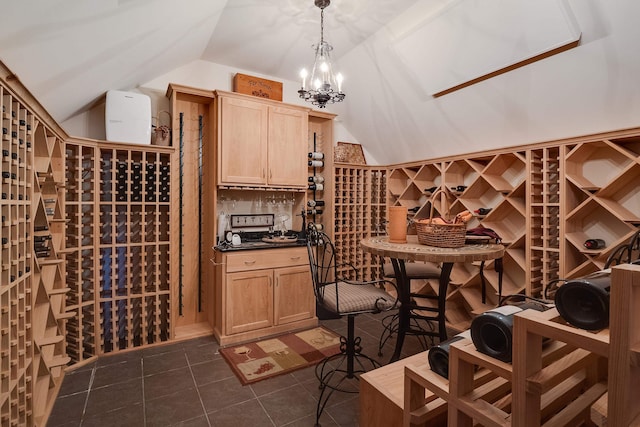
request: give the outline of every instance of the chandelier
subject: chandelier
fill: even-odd
[[[324,41],[324,9],[330,4],[330,0],[314,0],[314,5],[321,9],[321,32],[320,43],[312,46],[315,50],[315,59],[308,83],[310,87],[307,89],[307,80],[308,74],[305,68],[299,73],[302,80],[302,87],[298,92],[300,97],[306,101],[323,108],[328,104],[344,101],[345,95],[342,91],[342,81],[343,79],[341,74],[334,75],[330,58],[330,53],[333,48],[330,44]]]

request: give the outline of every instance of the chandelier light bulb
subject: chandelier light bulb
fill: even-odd
[[[322,85],[321,81],[319,80],[321,79],[315,79],[314,84],[314,88],[315,90],[319,90]]]
[[[342,87],[343,77],[341,73],[338,73],[336,76],[337,86],[339,94],[340,93],[342,93]]]
[[[302,80],[302,90],[305,90],[306,84],[306,79],[308,75],[306,68],[303,68],[300,72],[300,76]]]

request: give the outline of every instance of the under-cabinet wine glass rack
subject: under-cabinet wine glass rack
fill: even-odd
[[[171,149],[156,147],[133,147],[129,145],[102,143],[98,145],[76,140],[67,143],[66,155],[67,203],[67,281],[71,289],[67,298],[67,309],[75,313],[75,317],[68,323],[67,350],[72,359],[77,362],[96,355],[168,340],[170,333],[169,321],[170,317],[170,187]]]

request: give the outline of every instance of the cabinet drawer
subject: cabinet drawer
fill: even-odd
[[[226,273],[242,271],[293,266],[298,265],[304,265],[308,264],[308,260],[306,247],[298,247],[294,248],[272,249],[263,250],[247,251],[240,253],[226,254]]]

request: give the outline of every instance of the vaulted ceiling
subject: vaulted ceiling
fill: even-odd
[[[640,55],[637,48],[640,32],[633,18],[640,15],[640,6],[632,0],[442,0],[333,0],[325,12],[325,38],[334,45],[334,58],[345,77],[346,102],[328,108],[338,114],[338,134],[360,142],[372,159],[384,163],[410,161],[640,125]],[[295,95],[298,71],[313,62],[311,45],[319,39],[319,11],[310,0],[39,0],[20,1],[0,0],[0,60],[6,64],[60,124],[84,112],[109,89],[130,90],[169,76],[177,69],[203,70],[192,64],[210,63],[283,81],[285,90]],[[458,70],[471,68],[497,53],[531,48],[527,33],[514,37],[512,26],[538,28],[538,34],[552,34],[554,23],[568,23],[569,33],[576,31],[580,40],[578,47],[435,99],[431,85],[441,69],[464,81]],[[474,40],[487,38],[497,41],[490,49],[474,45]],[[197,75],[177,83],[197,86]],[[531,6],[547,4],[537,18]],[[463,6],[467,14],[450,15]],[[513,19],[524,24],[501,25]]]

